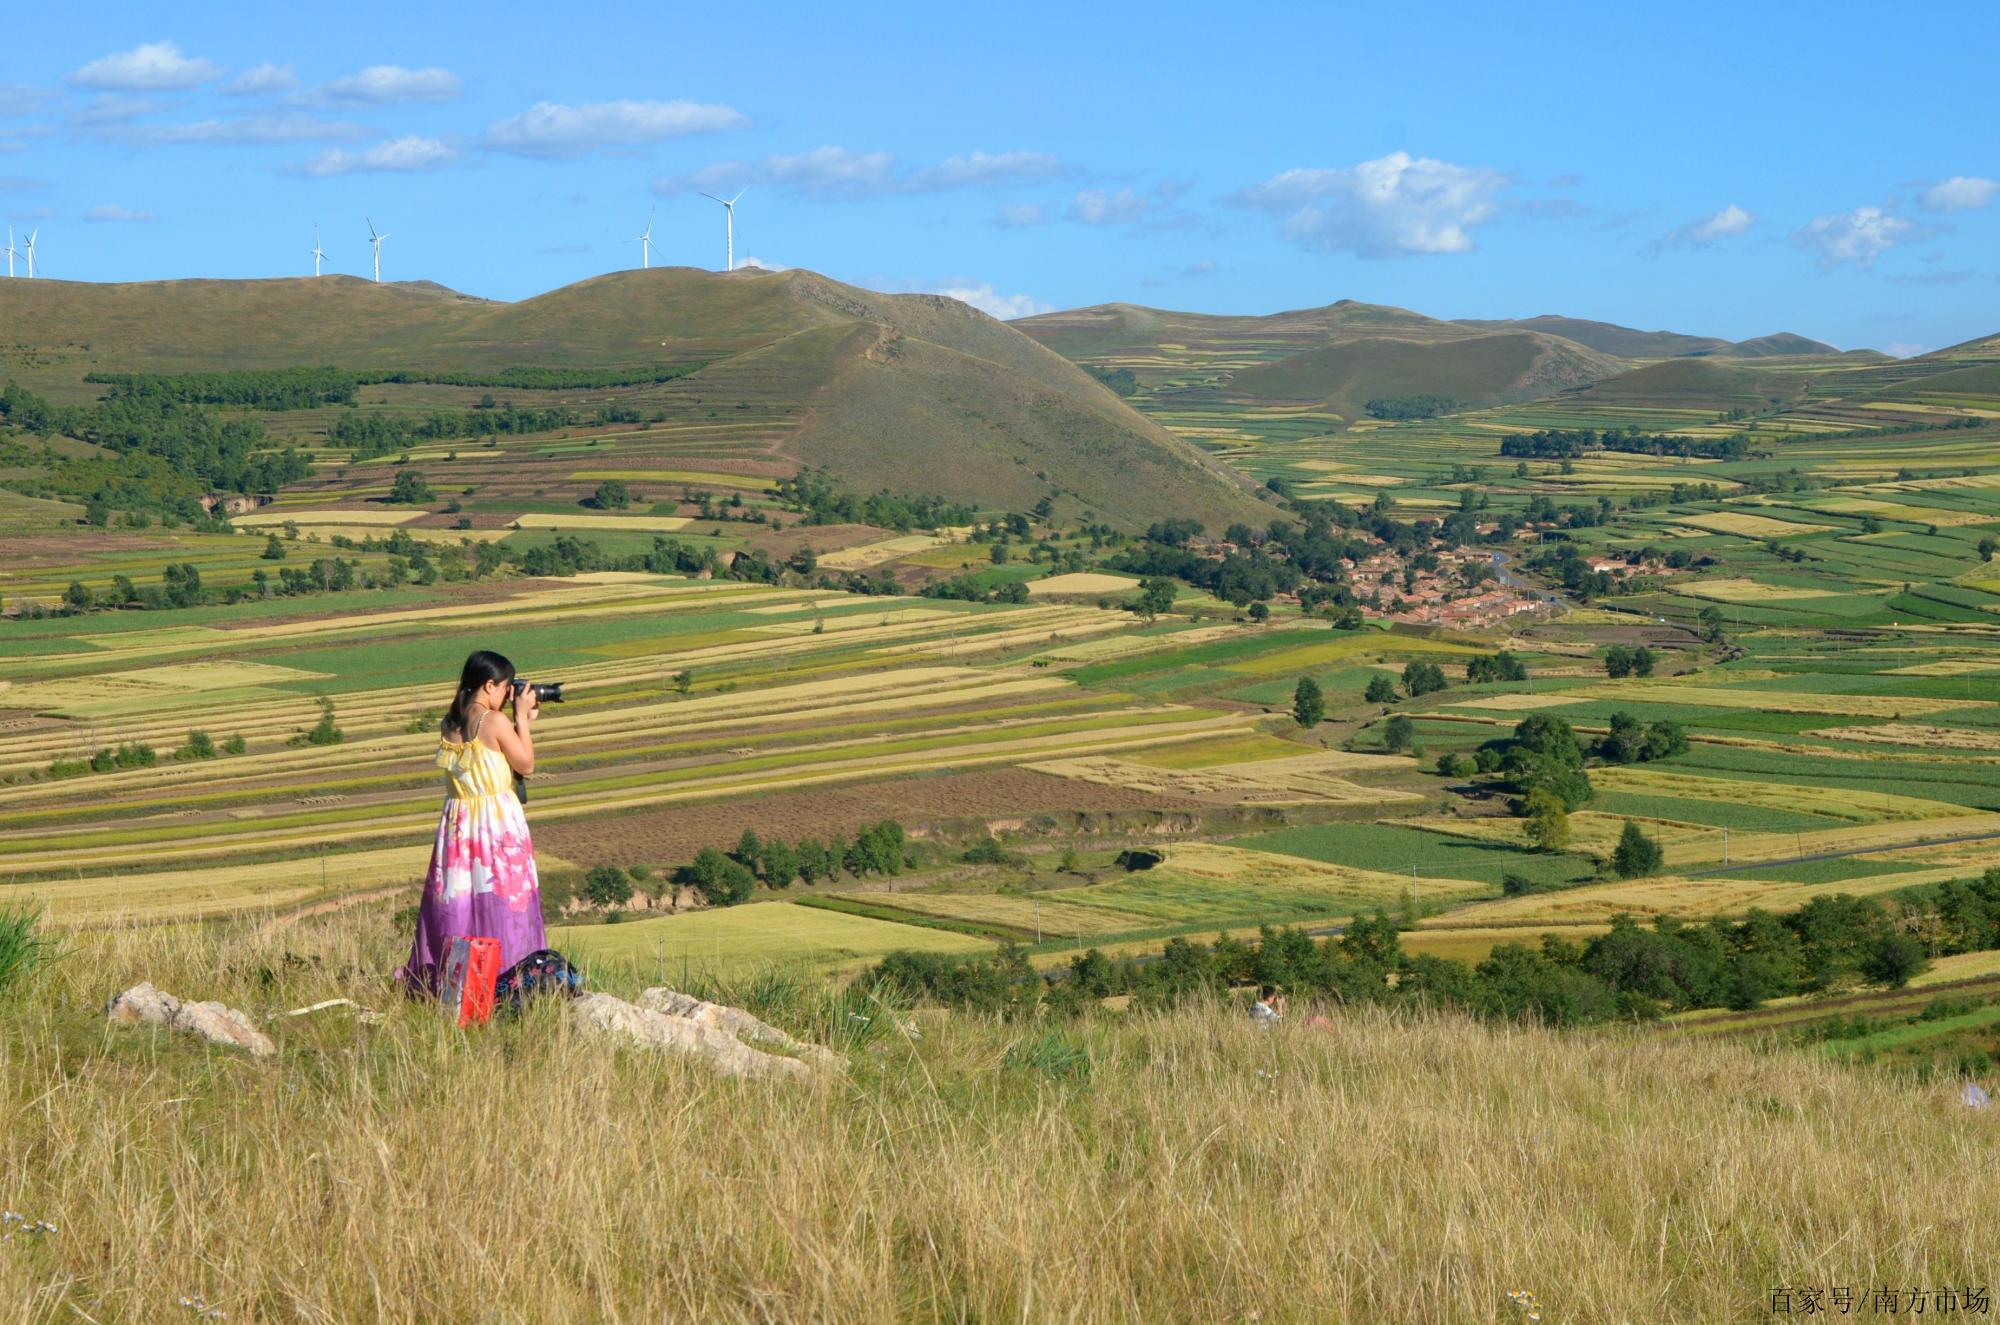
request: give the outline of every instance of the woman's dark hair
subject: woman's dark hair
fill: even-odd
[[[442,723],[442,734],[448,739],[464,740],[470,709],[477,694],[488,681],[511,683],[515,677],[515,667],[505,656],[489,650],[476,650],[468,656],[463,667],[459,685]]]

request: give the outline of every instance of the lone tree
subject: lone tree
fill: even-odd
[[[397,504],[421,504],[432,500],[435,494],[426,481],[421,471],[406,469],[397,473],[386,501]]]
[[[1310,729],[1318,725],[1324,718],[1324,698],[1320,686],[1310,677],[1301,677],[1295,689],[1293,709],[1294,719],[1301,728]]]
[[[625,509],[630,505],[631,495],[626,485],[619,479],[609,479],[600,483],[593,494],[593,503],[599,509]]]
[[[1539,850],[1546,852],[1560,851],[1570,844],[1571,830],[1564,802],[1554,791],[1539,789],[1530,793],[1525,802],[1526,816],[1524,830],[1530,842]]]
[[[1621,877],[1628,879],[1653,875],[1659,871],[1663,861],[1663,852],[1658,843],[1647,836],[1634,821],[1627,819],[1611,861],[1612,870]]]
[[[1141,581],[1137,610],[1146,619],[1151,620],[1161,614],[1171,610],[1177,596],[1177,585],[1170,577],[1150,577]]]
[[[1398,696],[1394,682],[1387,676],[1378,674],[1370,679],[1364,693],[1365,702],[1373,704],[1390,704],[1395,702]]]
[[[1436,663],[1414,661],[1406,665],[1403,674],[1404,689],[1412,698],[1445,689],[1449,683],[1442,670]]]
[[[1414,727],[1410,718],[1405,715],[1398,714],[1389,718],[1384,726],[1382,739],[1385,749],[1392,752],[1406,749],[1411,745],[1414,734]]]

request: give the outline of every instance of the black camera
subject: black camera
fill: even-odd
[[[534,683],[517,679],[514,683],[514,690],[517,700],[524,692],[532,690],[538,704],[558,703],[563,702],[563,683]]]

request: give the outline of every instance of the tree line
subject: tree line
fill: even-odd
[[[1340,935],[1317,940],[1303,930],[1264,928],[1255,942],[1225,936],[1208,944],[1173,938],[1154,961],[1115,960],[1092,948],[1072,960],[1066,978],[1046,983],[1015,946],[974,961],[912,951],[892,953],[858,980],[861,990],[893,990],[952,1006],[1011,1016],[1081,1009],[1104,997],[1130,994],[1141,1007],[1165,1007],[1218,996],[1234,985],[1273,984],[1297,996],[1354,1004],[1452,1008],[1484,1018],[1571,1026],[1643,1020],[1697,1008],[1753,1009],[1769,999],[1834,989],[1856,981],[1898,989],[1928,967],[1931,956],[2000,948],[2000,867],[1975,878],[1884,900],[1839,894],[1818,897],[1787,915],[1753,910],[1738,921],[1719,917],[1692,923],[1661,915],[1647,927],[1625,913],[1614,917],[1609,931],[1582,944],[1549,934],[1537,945],[1502,943],[1478,964],[1403,951],[1397,922],[1382,914],[1354,919]]]
[[[273,449],[259,421],[239,419],[221,421],[204,409],[164,396],[115,387],[93,406],[51,406],[47,400],[11,381],[0,392],[0,422],[29,433],[56,433],[100,446],[121,455],[159,462],[156,466],[141,462],[129,475],[148,493],[161,491],[160,473],[195,479],[205,490],[268,494],[312,474],[311,464],[294,448]]]
[[[533,390],[594,389],[656,385],[690,374],[706,366],[705,360],[681,364],[618,368],[569,368],[522,364],[492,372],[448,372],[417,370],[346,370],[329,367],[296,367],[272,370],[238,370],[168,374],[128,373],[90,373],[83,380],[136,394],[155,395],[182,403],[223,405],[277,412],[357,403],[360,386],[390,384],[423,384]]]

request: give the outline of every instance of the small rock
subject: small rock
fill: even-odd
[[[700,1056],[722,1075],[745,1078],[810,1077],[814,1070],[804,1061],[764,1053],[747,1046],[712,1025],[648,1008],[644,1008],[603,993],[587,993],[571,1001],[567,1008],[573,1024],[585,1033],[620,1040],[640,1047],[671,1049]]]
[[[110,1022],[125,1024],[153,1023],[200,1036],[212,1042],[242,1048],[257,1056],[269,1056],[277,1052],[273,1041],[256,1028],[249,1015],[218,1002],[187,1003],[154,987],[150,982],[141,982],[113,998],[106,1011]]]
[[[642,992],[637,1001],[639,1006],[707,1025],[742,1041],[778,1047],[793,1055],[811,1060],[823,1067],[837,1068],[843,1065],[838,1055],[822,1046],[806,1043],[738,1008],[712,1003],[663,987],[653,987]]]

